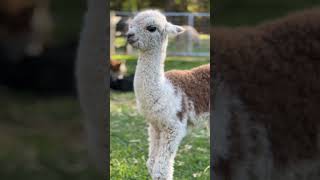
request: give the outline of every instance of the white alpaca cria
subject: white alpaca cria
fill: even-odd
[[[210,66],[206,65],[186,71],[174,71],[164,72],[164,63],[166,55],[166,50],[168,42],[168,35],[176,35],[183,32],[183,28],[172,24],[168,22],[163,14],[156,10],[147,10],[137,14],[135,18],[131,21],[127,35],[128,41],[133,47],[137,48],[140,52],[134,80],[134,89],[139,112],[144,116],[149,124],[149,157],[147,163],[148,170],[153,179],[169,180],[173,179],[173,167],[175,154],[181,141],[186,134],[188,124],[198,124],[198,117],[209,114],[209,92]]]

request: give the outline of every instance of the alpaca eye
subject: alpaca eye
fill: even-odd
[[[156,27],[152,26],[147,26],[146,29],[151,32],[152,32],[156,31]]]

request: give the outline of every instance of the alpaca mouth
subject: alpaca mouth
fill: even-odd
[[[135,40],[131,39],[126,40],[128,41],[128,43],[132,45],[133,44],[139,40],[137,39]]]

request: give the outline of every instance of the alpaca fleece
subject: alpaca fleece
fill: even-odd
[[[198,104],[195,108],[196,115],[200,115],[209,111],[209,101],[210,85],[209,87],[210,79],[210,65],[202,65],[202,66],[194,68],[191,70],[176,70],[168,71],[165,75],[173,85],[175,87],[181,90],[188,98],[193,104]],[[182,100],[182,106],[181,111],[178,112],[179,117],[181,120],[190,109],[191,107],[187,100]]]
[[[320,179],[320,130],[320,37],[320,9],[313,9],[292,14],[280,19],[262,24],[256,27],[242,27],[233,29],[223,28],[216,28],[212,29],[213,39],[213,66],[212,71],[214,76],[213,81],[214,110],[213,123],[218,134],[214,142],[214,150],[219,151],[214,156],[215,176],[224,179],[289,179]],[[217,106],[225,106],[226,117],[219,116],[223,110]],[[219,100],[230,101],[223,103]]]

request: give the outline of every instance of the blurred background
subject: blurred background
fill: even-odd
[[[318,6],[320,5],[320,0],[239,0],[235,1],[231,0],[219,0],[214,2],[212,10],[213,17],[211,19],[214,26],[225,25],[229,26],[248,25],[254,25],[262,21],[272,19],[283,16],[290,12]]]
[[[25,179],[46,179],[50,180],[77,179],[96,179],[100,178],[96,170],[89,166],[87,155],[86,139],[83,127],[83,118],[76,95],[74,77],[74,65],[77,46],[86,4],[84,0],[0,0],[0,111],[0,179],[8,180]]]
[[[127,44],[125,35],[127,31],[128,24],[136,12],[146,9],[160,9],[166,16],[168,21],[184,27],[186,31],[178,36],[169,39],[169,43],[167,53],[167,58],[165,64],[165,70],[178,69],[189,69],[200,65],[209,63],[210,37],[210,0],[166,0],[162,1],[154,0],[127,0],[121,1],[111,0],[110,25],[110,48],[111,56],[110,63],[111,67],[110,86],[113,89],[110,93],[110,137],[111,143],[110,150],[111,154],[110,171],[111,179],[150,179],[145,165],[148,153],[147,124],[144,119],[137,112],[135,99],[133,91],[133,78],[135,69],[137,62],[138,52]],[[209,172],[210,147],[208,133],[204,127],[198,127],[191,132],[183,141],[176,158],[175,169],[174,175],[175,179],[210,179]]]

